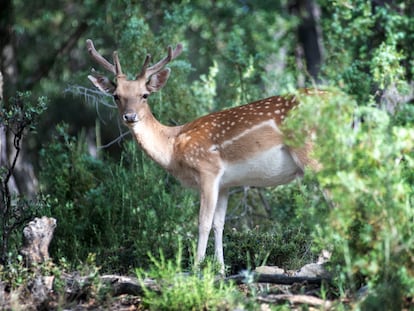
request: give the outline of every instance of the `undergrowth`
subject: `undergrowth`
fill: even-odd
[[[161,250],[157,259],[154,255],[150,255],[151,263],[149,270],[137,269],[136,273],[143,288],[143,305],[150,310],[234,310],[240,307],[246,307],[248,304],[242,295],[232,283],[226,283],[224,280],[217,278],[217,268],[215,264],[206,260],[201,267],[197,267],[193,266],[190,270],[183,270],[182,247],[178,247],[178,251],[174,259],[166,259]],[[145,281],[149,278],[154,280],[158,289],[157,292],[145,285]]]

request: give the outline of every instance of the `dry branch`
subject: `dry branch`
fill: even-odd
[[[329,282],[331,279],[324,277],[314,277],[290,276],[282,274],[259,274],[253,272],[252,278],[254,282],[261,283],[267,283],[287,285],[291,285],[297,283],[318,284],[318,285],[325,281]],[[240,274],[231,276],[225,278],[225,281],[232,281],[237,284],[241,284],[245,283],[246,277],[247,276]]]
[[[97,276],[96,278],[88,276],[81,276],[75,273],[73,274],[67,274],[62,277],[66,284],[65,289],[65,294],[69,301],[75,300],[82,296],[86,296],[95,282],[97,281],[106,286],[112,296],[128,295],[139,296],[143,294],[143,286],[158,293],[160,290],[155,281],[150,279],[144,280],[142,284],[134,277],[115,275],[107,275]]]
[[[159,286],[155,280],[147,279],[140,281],[134,277],[115,275],[97,275],[81,276],[78,272],[72,273],[62,273],[59,277],[59,283],[64,285],[65,300],[69,303],[76,301],[82,301],[88,297],[96,290],[96,283],[106,286],[110,295],[114,297],[123,295],[142,296],[145,288],[158,293],[161,291]],[[36,218],[27,225],[24,229],[24,245],[21,251],[28,265],[35,263],[42,263],[49,259],[48,247],[51,241],[56,224],[55,218],[41,217],[43,218]],[[306,269],[304,268],[312,265],[306,265],[296,273],[305,273],[301,275],[290,276],[282,272],[280,273],[274,272],[282,269],[268,270],[269,266],[261,272],[252,272],[248,277],[255,283],[268,283],[286,285],[301,284],[314,285],[318,285],[325,281],[330,282],[328,274],[322,273],[321,266],[315,263],[320,269]],[[52,306],[56,298],[54,294],[56,287],[54,276],[42,276],[40,270],[37,270],[36,276],[33,280],[29,282],[28,287],[31,297],[30,304],[35,305],[40,308]],[[272,294],[264,296],[260,296],[256,299],[260,302],[271,303],[289,302],[293,305],[299,305],[303,304],[328,309],[332,307],[332,302],[308,295],[278,294]],[[239,274],[225,278],[224,281],[228,282],[232,281],[238,284],[246,283],[246,275]],[[274,273],[264,273],[263,271],[271,271]],[[36,269],[36,265],[32,266]]]
[[[115,275],[104,275],[100,277],[101,282],[108,285],[112,290],[113,295],[116,296],[124,294],[135,295],[139,295],[143,294],[143,289],[137,278]],[[158,293],[160,290],[155,281],[150,279],[146,279],[143,283],[144,286]]]
[[[267,295],[263,297],[259,297],[256,299],[260,302],[271,303],[277,303],[288,302],[295,305],[302,304],[314,306],[321,307],[325,310],[329,309],[333,306],[332,302],[328,300],[324,300],[313,296],[305,295],[296,295],[281,294],[277,295]]]

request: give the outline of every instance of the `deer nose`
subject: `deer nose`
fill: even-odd
[[[138,121],[137,114],[133,112],[129,113],[125,113],[123,116],[123,120],[127,123],[131,123],[136,122]]]

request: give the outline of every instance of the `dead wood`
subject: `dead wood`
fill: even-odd
[[[324,310],[329,309],[333,306],[332,302],[328,300],[324,300],[317,297],[306,295],[279,294],[275,295],[270,294],[262,297],[258,297],[257,299],[259,302],[270,303],[279,303],[288,302],[295,305],[301,304],[315,306],[319,307],[323,307]]]
[[[125,294],[134,295],[139,295],[143,294],[143,290],[142,286],[143,285],[151,290],[157,292],[161,292],[155,281],[150,279],[145,279],[142,285],[137,278],[115,275],[104,275],[100,277],[101,282],[109,286],[112,290],[113,295],[117,296]]]
[[[253,272],[251,276],[250,274],[248,278],[252,277],[254,283],[266,283],[287,285],[291,285],[296,283],[300,283],[315,284],[320,285],[324,281],[330,282],[330,278],[320,277],[316,277],[294,276],[290,276],[283,274],[259,274]],[[246,283],[246,276],[242,274],[230,276],[223,279],[226,281],[232,281],[237,284],[241,284]]]
[[[52,305],[56,299],[56,290],[54,282],[56,278],[52,276],[42,276],[34,264],[42,263],[50,259],[48,249],[50,243],[53,237],[54,230],[56,227],[56,220],[53,218],[43,217],[41,218],[36,218],[27,225],[23,230],[24,240],[24,244],[21,251],[27,265],[33,267],[37,271],[36,276],[28,285],[28,289],[32,296],[30,303],[38,307],[43,307],[47,308]],[[160,293],[160,287],[155,280],[148,279],[141,281],[134,277],[115,275],[104,275],[82,276],[76,272],[71,273],[63,273],[59,277],[59,283],[64,285],[64,299],[69,303],[76,301],[88,301],[88,298],[93,297],[96,284],[100,284],[105,286],[112,297],[124,295],[142,296],[145,289]],[[296,275],[289,275],[283,272],[279,273],[263,273],[253,272],[248,276],[252,283],[267,283],[283,285],[305,284],[310,285],[319,285],[324,281],[331,282],[328,274],[317,275],[320,271],[314,269],[310,271],[302,268]],[[264,296],[258,296],[257,301],[265,303],[275,303],[288,302],[294,305],[304,304],[328,309],[332,307],[332,302],[308,295],[296,295],[288,293],[286,294],[272,294]],[[225,278],[224,281],[239,284],[246,283],[246,275],[239,274]],[[297,275],[301,273],[305,273],[302,275]]]
[[[48,249],[49,245],[53,237],[54,230],[56,227],[56,219],[44,216],[40,218],[36,218],[32,221],[24,228],[23,233],[23,246],[20,252],[23,256],[25,260],[26,265],[30,266],[33,264],[37,264],[42,263],[50,259]]]
[[[65,274],[63,277],[65,284],[65,294],[68,300],[71,301],[76,300],[84,296],[87,296],[93,285],[96,281],[107,287],[112,296],[128,295],[139,296],[144,293],[143,288],[144,287],[156,292],[161,292],[155,281],[150,279],[146,279],[141,283],[134,277],[115,275],[105,275],[93,277],[85,277],[75,273],[73,274]]]

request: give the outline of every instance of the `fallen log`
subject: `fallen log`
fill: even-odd
[[[65,295],[69,301],[75,300],[87,294],[93,284],[97,281],[106,287],[112,296],[118,296],[126,294],[129,295],[139,296],[144,293],[143,286],[151,290],[151,291],[160,292],[159,287],[154,280],[146,279],[141,283],[138,279],[134,277],[115,275],[105,275],[93,277],[87,276],[81,276],[75,272],[71,274],[65,274],[62,278],[66,284],[65,289]]]
[[[125,294],[134,295],[143,295],[143,290],[142,285],[149,289],[156,292],[161,292],[159,287],[154,280],[150,279],[145,279],[142,284],[138,280],[138,279],[134,277],[130,277],[115,275],[104,275],[100,277],[101,283],[108,285],[111,289],[114,296],[117,296]]]
[[[261,274],[253,272],[248,275],[248,279],[255,283],[266,283],[286,285],[291,285],[296,283],[300,283],[315,284],[320,285],[323,281],[330,282],[330,279],[325,277],[317,277],[295,276],[290,276],[283,274]],[[247,277],[244,273],[231,276],[227,277],[224,280],[229,282],[232,281],[239,285],[240,284],[247,283]]]
[[[98,277],[99,281],[108,287],[114,297],[125,294],[134,295],[143,295],[143,285],[151,291],[160,292],[160,289],[155,280],[149,279],[144,280],[143,284],[139,282],[137,278],[117,275],[103,275]],[[253,273],[253,283],[268,283],[286,285],[299,284],[303,283],[320,285],[324,281],[330,281],[329,279],[320,277],[308,277],[290,276],[278,274],[261,274]],[[74,274],[65,276],[67,286],[66,287],[68,296],[77,296],[93,283],[93,278],[89,277],[81,277],[81,276]],[[246,276],[239,274],[222,279],[226,282],[232,281],[236,284],[241,284],[246,283]]]
[[[270,294],[262,297],[258,297],[257,299],[259,302],[270,303],[277,303],[288,302],[294,305],[309,305],[318,307],[322,307],[325,311],[333,307],[333,303],[328,300],[324,300],[314,296],[304,295],[281,294],[275,295]]]
[[[27,303],[47,309],[52,304],[55,298],[54,284],[57,277],[51,276],[43,276],[38,264],[50,260],[48,249],[57,223],[54,218],[43,217],[36,218],[25,227],[23,232],[24,244],[20,252],[24,257],[25,263],[36,272],[34,279],[30,282],[28,288],[32,295],[32,301]],[[86,298],[95,290],[94,286],[98,283],[104,285],[112,296],[130,295],[135,296],[142,296],[145,289],[160,293],[160,287],[155,280],[147,279],[140,281],[134,277],[115,275],[96,275],[82,276],[76,272],[71,273],[62,273],[59,277],[59,281],[64,283],[65,301],[81,301]],[[283,269],[263,269],[259,272],[243,273],[216,280],[218,281],[233,282],[237,284],[250,283],[267,283],[285,285],[301,284],[318,285],[325,281],[329,283],[331,278],[319,264],[311,264],[303,267],[293,275],[285,273]],[[258,301],[269,302],[287,301],[293,304],[305,304],[329,308],[332,303],[313,296],[287,294],[258,297]],[[266,274],[265,271],[272,271]]]

